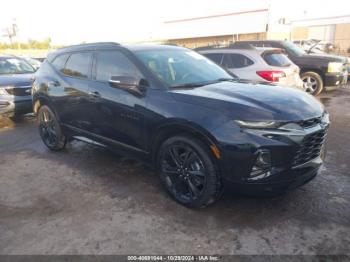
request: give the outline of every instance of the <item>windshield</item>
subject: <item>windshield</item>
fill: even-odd
[[[295,44],[291,42],[285,41],[283,44],[286,50],[290,52],[294,55],[298,56],[302,56],[303,55],[307,53],[303,50],[303,49],[299,47]]]
[[[29,63],[22,59],[16,58],[0,58],[0,74],[17,74],[34,73],[35,71],[34,69]]]
[[[136,52],[136,56],[162,81],[171,87],[172,87],[203,83],[207,83],[221,79],[232,79],[234,78],[223,69],[210,60],[195,52],[190,50],[181,49],[175,50],[168,49],[166,50],[145,50]]]

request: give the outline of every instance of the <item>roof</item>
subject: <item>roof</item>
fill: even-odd
[[[57,52],[72,51],[92,50],[99,48],[114,48],[120,46],[120,44],[115,42],[97,42],[95,43],[89,43],[74,45],[69,46],[57,49]]]
[[[185,49],[185,48],[173,45],[166,45],[148,44],[141,44],[137,45],[124,45],[122,46],[132,51],[138,51],[155,50],[181,50]]]
[[[241,48],[243,49],[235,48],[226,47],[222,48],[218,48],[202,49],[198,50],[198,52],[213,53],[215,53],[219,51],[223,51],[226,53],[232,52],[233,51],[237,53],[255,53],[253,52],[260,54],[270,51],[278,51],[282,52],[282,49],[278,48],[264,47],[258,47],[251,49],[247,49]]]

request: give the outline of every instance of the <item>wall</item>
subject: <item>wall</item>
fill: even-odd
[[[340,52],[342,53],[347,52],[348,48],[350,48],[350,23],[346,23],[348,24],[340,24],[336,25],[335,32],[335,42],[338,47]]]
[[[195,48],[204,46],[215,45],[227,45],[231,42],[239,40],[262,40],[266,39],[266,33],[253,33],[249,34],[228,35],[220,36],[200,37],[196,38],[176,39],[168,40],[167,43],[171,44],[175,44],[189,48]]]

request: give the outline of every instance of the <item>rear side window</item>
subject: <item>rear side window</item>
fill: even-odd
[[[222,61],[223,55],[222,53],[206,53],[208,54],[203,54],[203,55],[211,60],[217,64],[219,64],[220,65]]]
[[[68,76],[82,78],[89,78],[90,72],[90,67],[92,54],[87,52],[82,52],[84,53],[75,53],[71,54],[69,58],[63,71],[64,74]]]
[[[251,60],[251,59],[244,55],[235,53],[237,54],[232,53],[234,54],[225,54],[224,61],[224,66],[228,68],[243,68],[251,65],[255,63]]]
[[[62,72],[65,66],[67,60],[69,56],[69,54],[64,54],[57,56],[52,63],[52,64],[57,70]]]
[[[268,65],[272,66],[281,67],[285,67],[291,65],[292,62],[291,62],[287,56],[282,53],[267,53],[263,55],[263,58]]]
[[[112,76],[133,76],[137,78],[141,78],[141,74],[134,64],[122,53],[118,51],[100,51],[97,55],[97,57],[96,80],[101,81],[109,81]]]

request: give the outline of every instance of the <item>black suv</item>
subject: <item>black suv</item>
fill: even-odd
[[[323,107],[316,99],[302,91],[274,86],[243,83],[232,77],[223,69],[199,54],[188,49],[172,46],[124,46],[114,43],[100,43],[74,46],[60,49],[49,55],[37,73],[33,87],[33,107],[38,117],[39,131],[43,141],[50,150],[62,150],[68,140],[76,139],[113,149],[120,153],[139,158],[159,170],[160,179],[171,196],[180,203],[190,207],[203,207],[215,201],[220,195],[225,185],[233,185],[240,189],[252,189],[256,191],[281,191],[301,185],[315,177],[322,162],[323,145],[329,121],[328,116]]]
[[[325,54],[309,54],[305,51],[293,43],[288,41],[270,40],[264,40],[260,41],[238,41],[242,44],[244,43],[259,47],[270,47],[284,49],[290,60],[300,67],[300,74],[303,81],[305,90],[314,95],[318,95],[323,91],[324,87],[333,86],[339,86],[347,83],[348,72],[347,71],[347,66],[348,60],[344,57]]]

